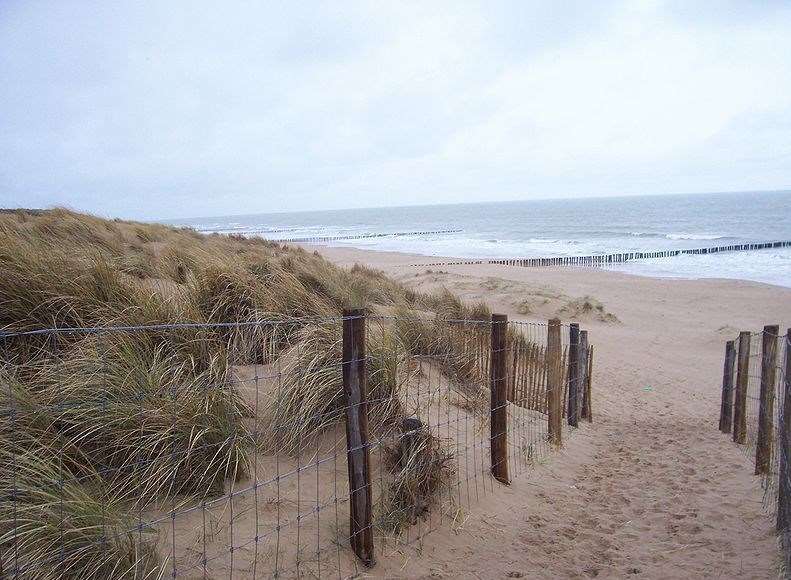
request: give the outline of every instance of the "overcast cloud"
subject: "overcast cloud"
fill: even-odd
[[[45,207],[58,204],[111,216],[167,218],[310,209],[558,197],[790,188],[791,176],[791,3],[754,1],[406,2],[92,2],[0,0],[0,206]]]

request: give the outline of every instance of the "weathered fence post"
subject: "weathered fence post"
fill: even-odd
[[[569,327],[569,338],[568,367],[568,376],[567,380],[568,386],[567,422],[569,426],[577,427],[579,410],[578,405],[579,400],[577,395],[580,389],[579,380],[580,376],[579,367],[579,339],[580,332],[578,323],[571,323]]]
[[[760,386],[760,401],[755,463],[755,474],[769,474],[773,433],[773,425],[776,369],[777,363],[777,340],[779,333],[779,325],[769,325],[764,327],[762,337],[761,377]]]
[[[587,385],[588,363],[588,332],[584,330],[580,332],[579,338],[578,361],[578,379],[579,385],[577,393],[577,406],[579,410],[579,418],[588,418],[586,406]]]
[[[505,484],[509,484],[507,445],[507,372],[508,346],[507,336],[508,332],[507,315],[493,314],[491,318],[491,346],[490,387],[491,393],[490,402],[491,414],[490,418],[491,440],[490,446],[491,464],[491,472],[496,479]]]
[[[782,388],[783,395],[782,410],[782,415],[779,426],[778,441],[779,464],[778,479],[777,530],[780,533],[786,561],[786,570],[791,570],[791,545],[789,545],[789,534],[791,530],[791,464],[789,460],[791,456],[791,328],[789,328],[784,339],[784,378]]]
[[[719,428],[722,433],[730,433],[732,426],[733,404],[733,371],[735,356],[735,351],[734,340],[726,342],[724,365],[722,388],[721,413],[720,414]]]
[[[593,422],[592,411],[592,377],[593,367],[594,347],[591,345],[588,350],[588,354],[586,362],[587,366],[585,386],[585,394],[583,404],[584,416],[589,422]],[[586,333],[586,339],[587,337],[587,331]]]
[[[548,329],[546,358],[547,376],[547,384],[546,389],[548,420],[548,437],[551,444],[558,447],[562,444],[562,393],[563,389],[562,380],[561,324],[559,319],[549,320]]]
[[[366,399],[367,381],[365,343],[365,318],[363,309],[344,310],[343,323],[343,348],[342,371],[345,400],[347,453],[350,500],[350,542],[354,552],[367,567],[375,564],[375,557],[373,540],[371,482],[369,452],[367,403]]]
[[[749,375],[750,339],[750,332],[744,331],[739,333],[737,368],[737,375],[734,408],[733,442],[743,445],[746,441],[746,426],[747,414],[746,404]]]

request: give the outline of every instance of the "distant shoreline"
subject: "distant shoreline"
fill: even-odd
[[[422,268],[433,269],[461,268],[474,269],[478,265],[450,266],[415,266],[411,264],[421,260],[453,261],[468,259],[455,256],[431,256],[393,251],[364,249],[350,246],[336,246],[314,243],[296,243],[288,245],[298,246],[310,251],[316,250],[332,261],[343,266],[350,266],[357,262],[363,262],[386,270],[390,268],[417,271]],[[658,281],[715,282],[729,282],[753,286],[775,288],[791,292],[791,287],[782,285],[740,278],[710,277],[693,277],[678,275],[661,276],[654,274],[645,274],[627,271],[616,266],[552,266],[525,268],[518,266],[484,265],[488,268],[499,268],[505,270],[523,270],[536,273],[544,271],[560,272],[589,273],[595,272],[615,276],[623,276],[629,278],[650,279]]]
[[[603,255],[613,257],[605,261],[624,263],[612,269],[656,277],[741,279],[791,287],[791,246],[746,252],[732,250],[769,242],[791,240],[791,229],[786,220],[779,219],[791,202],[791,193],[780,192],[771,194],[733,194],[553,200],[356,210],[340,212],[319,211],[192,220],[189,225],[199,231],[277,238],[278,243],[305,243],[422,255],[412,263],[437,263],[443,258],[472,261],[542,259],[541,263],[600,262]]]

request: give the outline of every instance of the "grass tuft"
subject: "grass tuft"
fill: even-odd
[[[377,525],[385,534],[397,534],[407,526],[417,523],[418,518],[430,510],[444,484],[453,473],[452,455],[443,448],[440,442],[420,420],[415,418],[408,418],[403,421],[401,435],[396,443],[385,448],[385,455],[391,478],[382,498],[382,505],[377,518]]]
[[[60,461],[55,449],[39,445],[16,432],[13,445],[5,436],[0,451],[0,464],[13,466],[13,471],[5,468],[0,475],[0,494],[14,500],[0,502],[0,544],[4,549],[3,559],[6,569],[19,570],[24,578],[45,580],[67,578],[106,579],[145,579],[161,577],[161,564],[155,548],[155,537],[147,530],[138,530],[136,521],[125,512],[124,504],[110,493],[102,478],[95,471],[81,472],[79,477]]]
[[[340,324],[308,324],[297,333],[294,346],[285,352],[277,371],[281,378],[278,383],[276,401],[265,424],[271,425],[272,432],[265,437],[286,452],[295,452],[313,436],[343,420],[345,403],[342,378],[342,337]],[[367,397],[369,412],[369,427],[374,433],[390,428],[402,415],[400,396],[403,387],[410,379],[412,371],[406,360],[407,352],[392,329],[387,324],[369,324],[366,339],[367,362],[368,368]]]

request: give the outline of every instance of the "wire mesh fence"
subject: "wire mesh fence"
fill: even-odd
[[[0,481],[0,576],[11,578],[185,578],[348,577],[371,565],[391,546],[415,541],[442,526],[460,527],[476,502],[548,455],[553,447],[552,421],[590,419],[591,347],[580,342],[572,327],[491,319],[471,320],[374,315],[355,310],[341,317],[261,319],[242,323],[41,330],[0,335],[1,466]]]
[[[746,390],[745,420],[746,424],[745,439],[743,450],[745,454],[754,456],[758,431],[758,419],[760,403],[761,361],[761,345],[763,332],[751,332],[749,336],[747,363]]]
[[[789,335],[780,336],[776,331],[764,336],[771,342],[771,354],[764,351],[762,359],[768,355],[768,364],[772,366],[768,377],[764,381],[769,389],[770,405],[765,423],[768,428],[766,436],[767,444],[767,452],[762,467],[760,457],[757,461],[756,470],[761,472],[762,485],[764,492],[763,506],[766,512],[775,517],[777,513],[778,485],[780,458],[779,438],[783,421],[784,402],[785,364]],[[760,439],[761,417],[761,382],[759,379],[758,421],[754,429],[756,442]]]
[[[740,444],[747,457],[754,457],[755,469],[763,491],[763,510],[774,520],[783,543],[785,574],[791,573],[791,475],[787,456],[791,453],[791,412],[786,413],[791,407],[791,330],[782,335],[778,326],[767,326],[760,332],[741,332],[736,340],[728,342],[726,346],[720,419],[720,431],[732,434],[734,442]]]

